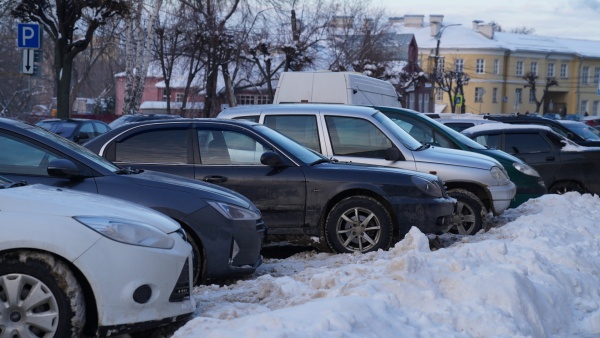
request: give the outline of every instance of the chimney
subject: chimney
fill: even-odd
[[[404,21],[404,17],[389,17],[388,20],[389,23],[392,24],[402,24]]]
[[[478,30],[478,28],[479,24],[483,22],[484,21],[478,20],[473,20],[472,23],[472,29],[474,30]]]
[[[441,28],[441,24],[443,20],[443,15],[430,15],[429,17],[430,31],[431,36],[434,37],[439,33]]]
[[[415,27],[419,28],[423,27],[424,19],[424,15],[405,15],[404,20],[405,27]]]
[[[491,23],[493,24],[479,24],[478,23],[476,27],[473,28],[477,30],[477,31],[484,36],[489,39],[494,39],[495,25],[495,24]],[[474,26],[475,26],[475,20],[474,22]]]

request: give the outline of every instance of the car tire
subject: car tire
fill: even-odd
[[[192,285],[196,286],[202,284],[205,280],[204,276],[205,272],[203,270],[204,264],[204,259],[203,250],[198,240],[192,236],[193,235],[188,234],[188,242],[192,247],[192,272],[193,270],[192,279]]]
[[[44,337],[81,337],[85,321],[85,301],[81,286],[72,272],[66,264],[50,255],[35,252],[23,251],[18,251],[0,255],[0,336],[13,337],[29,336]]]
[[[571,192],[571,191],[580,193],[581,194],[585,193],[585,190],[578,184],[574,182],[561,182],[554,184],[548,191],[548,193],[553,194],[562,194],[567,192]]]
[[[474,194],[468,191],[461,189],[454,189],[447,192],[449,196],[457,200],[456,210],[452,218],[450,226],[446,231],[454,234],[465,235],[474,235],[486,226],[487,220],[487,210],[479,198]]]
[[[365,252],[375,251],[379,249],[387,250],[391,246],[393,231],[393,224],[388,210],[379,202],[373,198],[365,196],[352,196],[344,199],[338,202],[330,211],[325,223],[325,237],[330,248],[336,253]]]

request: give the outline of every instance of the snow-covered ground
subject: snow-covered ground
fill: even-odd
[[[331,254],[306,251],[285,259],[268,259],[252,277],[226,286],[209,285],[195,288],[194,293],[198,306],[194,318],[176,331],[173,337],[261,337],[568,337],[600,337],[600,197],[570,193],[564,195],[546,195],[509,210],[493,220],[497,225],[488,232],[461,238],[445,236],[440,239],[449,246],[434,251],[430,250],[429,238],[415,228],[392,249],[368,254]]]

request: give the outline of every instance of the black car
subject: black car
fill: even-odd
[[[102,121],[90,119],[76,118],[63,119],[53,118],[51,119],[45,119],[36,123],[36,125],[52,132],[70,140],[81,144],[93,138],[110,130],[111,128],[109,125]]]
[[[525,115],[487,115],[483,118],[511,124],[523,124],[527,125],[530,124],[541,125],[549,127],[557,133],[562,135],[576,143],[583,146],[594,147],[600,146],[600,141],[587,139],[569,129],[567,126],[563,125],[563,122],[570,120],[555,120],[542,117],[537,117]]]
[[[109,123],[110,128],[113,129],[117,127],[127,123],[147,121],[155,120],[170,119],[181,118],[181,115],[169,114],[126,114],[128,115],[123,115],[113,121]]]
[[[137,203],[159,211],[179,222],[187,233],[188,240],[194,249],[194,280],[196,284],[207,279],[222,278],[251,273],[262,263],[261,248],[266,232],[259,210],[246,198],[235,192],[215,185],[157,172],[121,168],[83,147],[36,126],[15,120],[0,118],[0,175],[16,182],[25,181],[30,184],[38,183],[47,185],[84,191],[115,197]]]
[[[232,189],[248,197],[261,211],[271,237],[308,244],[336,252],[363,252],[389,248],[393,241],[407,233],[413,225],[427,233],[441,233],[449,227],[455,203],[447,194],[441,181],[437,176],[401,169],[349,164],[336,162],[308,149],[287,137],[261,124],[239,120],[215,119],[179,119],[166,121],[126,124],[85,145],[91,150],[110,160],[127,167],[161,171],[216,184]]]
[[[547,127],[535,125],[489,124],[482,126],[478,126],[467,129],[461,132],[486,147],[500,149],[519,158],[536,169],[544,181],[549,193],[558,193],[568,191],[576,191],[582,193],[589,193],[600,194],[600,148],[588,147],[578,145]]]

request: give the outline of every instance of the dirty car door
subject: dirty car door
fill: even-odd
[[[231,189],[247,197],[261,210],[265,223],[269,228],[271,234],[282,233],[286,234],[301,233],[305,218],[306,190],[305,175],[299,166],[288,166],[280,168],[274,168],[261,164],[260,159],[263,152],[275,150],[256,135],[245,130],[223,126],[204,126],[196,126],[198,145],[199,164],[195,166],[195,178]]]

